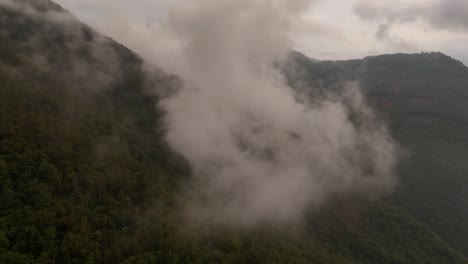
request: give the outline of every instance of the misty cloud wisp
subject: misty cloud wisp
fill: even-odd
[[[273,66],[274,62],[284,60],[293,44],[288,34],[293,30],[291,20],[301,18],[301,12],[309,7],[311,1],[213,0],[196,1],[174,1],[164,28],[178,48],[174,57],[178,60],[170,70],[182,78],[184,86],[177,94],[164,100],[160,105],[166,110],[168,130],[167,139],[173,148],[189,160],[194,170],[194,179],[190,187],[195,197],[193,212],[198,217],[214,219],[230,223],[250,225],[264,221],[287,222],[298,220],[310,206],[318,206],[332,195],[357,192],[380,193],[389,190],[395,184],[394,171],[396,160],[396,147],[386,128],[375,116],[356,87],[350,87],[344,92],[312,105],[305,105],[296,101],[293,89],[287,85],[281,72]]]

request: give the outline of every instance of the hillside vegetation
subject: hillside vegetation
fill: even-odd
[[[368,99],[387,121],[394,136],[403,148],[404,152],[400,166],[400,182],[398,190],[389,200],[395,205],[411,214],[428,225],[454,247],[468,254],[468,162],[466,158],[468,152],[468,107],[466,103],[468,98],[468,68],[460,62],[440,53],[385,55],[365,58],[361,60],[316,63],[303,59],[298,62],[301,70],[291,77],[304,79],[315,87],[324,87],[348,81],[359,81],[364,92],[368,95]],[[309,93],[314,93],[314,90],[305,90]]]
[[[326,89],[343,80],[362,79],[364,89],[390,123],[397,138],[411,153],[401,165],[401,185],[394,195],[382,201],[365,201],[358,199],[336,200],[306,216],[302,225],[286,226],[265,225],[248,229],[240,229],[214,224],[198,225],[188,222],[181,212],[188,199],[183,187],[191,175],[190,167],[184,159],[168,147],[164,139],[164,113],[157,107],[159,98],[148,92],[147,86],[164,91],[172,87],[176,78],[156,70],[151,73],[143,71],[142,62],[135,54],[112,40],[98,34],[48,0],[35,1],[17,0],[18,4],[29,7],[29,11],[0,5],[0,263],[324,263],[389,263],[468,263],[462,252],[466,252],[467,213],[466,164],[463,159],[466,141],[463,137],[466,128],[462,100],[468,88],[468,73],[464,66],[441,54],[407,55],[391,55],[350,62],[302,62],[303,80],[313,82],[315,87]]]

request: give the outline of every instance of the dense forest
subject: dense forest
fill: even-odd
[[[214,223],[200,225],[187,221],[178,210],[190,199],[184,191],[184,185],[191,176],[191,168],[185,159],[170,149],[164,139],[164,112],[157,106],[163,93],[153,94],[146,88],[150,85],[168,93],[178,83],[178,78],[158,70],[146,71],[140,58],[128,49],[79,22],[59,6],[47,0],[17,0],[15,6],[0,4],[0,263],[325,263],[435,263],[468,263],[468,163],[465,158],[468,147],[468,110],[465,102],[468,95],[468,68],[458,61],[439,53],[386,55],[350,61],[317,62],[297,54],[292,57],[299,71],[287,74],[290,82],[300,91],[313,95],[319,90],[334,89],[346,81],[359,81],[369,100],[389,123],[393,134],[406,153],[400,165],[400,183],[394,193],[382,199],[370,201],[355,197],[330,201],[318,211],[312,209],[301,225],[280,226],[268,224],[243,230]]]
[[[297,60],[299,65],[304,69],[291,78],[307,79],[307,83],[320,87],[333,87],[334,83],[352,80],[360,82],[370,101],[389,123],[394,136],[403,147],[406,153],[400,164],[400,182],[398,190],[389,198],[389,202],[410,213],[429,226],[455,248],[468,255],[467,194],[468,178],[466,174],[468,167],[466,159],[468,120],[468,109],[466,103],[468,96],[468,68],[460,62],[440,53],[423,53],[421,54],[400,54],[369,57],[362,60],[325,62],[315,63],[304,58]]]

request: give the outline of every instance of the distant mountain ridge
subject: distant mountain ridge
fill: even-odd
[[[327,87],[348,81],[358,81],[369,100],[389,123],[392,132],[408,153],[400,166],[401,182],[399,190],[390,200],[400,207],[410,212],[433,228],[450,243],[467,254],[468,220],[467,194],[468,180],[468,162],[464,161],[467,154],[468,112],[468,68],[461,62],[439,52],[432,53],[384,55],[368,57],[361,60],[339,61],[322,61],[317,63],[299,62],[301,70],[289,78],[294,84],[294,79],[300,79],[303,86],[318,87]],[[308,91],[314,93],[313,89]]]

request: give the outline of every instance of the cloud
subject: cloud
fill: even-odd
[[[329,33],[325,27],[313,23],[306,31],[302,23],[310,22],[309,7],[314,7],[315,1],[293,0],[171,0],[164,16],[151,22],[126,14],[124,6],[116,2],[104,1],[87,2],[99,8],[106,6],[105,19],[94,21],[99,30],[122,42],[140,54],[146,61],[180,77],[183,82],[178,92],[163,99],[159,106],[166,112],[167,140],[174,149],[185,156],[192,165],[193,175],[187,191],[192,200],[189,207],[190,216],[205,221],[212,220],[235,225],[254,225],[267,221],[277,223],[300,221],[307,210],[321,205],[332,197],[350,195],[377,196],[391,190],[396,181],[394,170],[397,160],[397,148],[385,126],[373,113],[355,84],[346,86],[345,92],[327,95],[323,98],[315,98],[311,104],[299,103],[293,89],[287,85],[281,72],[274,65],[285,59],[295,43],[295,34],[302,31],[322,36]]]
[[[449,8],[441,8],[437,11],[436,5],[452,6],[457,2],[464,5],[463,1],[411,0],[386,0],[372,1],[354,0],[350,1],[334,0],[313,1],[312,8],[302,10],[305,14],[304,19],[298,20],[293,33],[294,48],[304,52],[308,55],[320,59],[348,59],[384,53],[401,52],[440,51],[450,53],[445,47],[447,43],[457,38],[462,34],[467,35],[467,31],[454,26],[454,22],[446,23],[440,23],[440,14],[438,19],[432,18],[432,24],[420,18],[419,14],[423,13],[427,16],[433,17],[430,12],[423,11],[431,8],[437,13],[445,13],[440,11]],[[99,31],[116,39],[132,49],[138,51],[143,57],[152,56],[152,52],[146,50],[148,45],[143,45],[141,39],[146,37],[148,41],[157,46],[163,45],[174,46],[171,39],[159,37],[161,33],[161,21],[165,20],[171,0],[137,0],[133,1],[119,0],[110,1],[106,0],[56,0]],[[367,14],[373,19],[360,19],[356,14],[356,8],[359,4],[362,7],[368,7],[376,12]],[[376,34],[380,26],[389,23],[387,37],[383,39],[379,38]],[[387,19],[389,12],[393,16],[401,16],[402,12],[407,22],[402,23],[396,22],[397,18],[391,21]],[[302,4],[291,3],[289,9],[300,9]],[[173,62],[172,55],[168,55],[165,64]],[[456,16],[457,25],[466,16]],[[456,11],[465,12],[464,8],[455,8]],[[453,29],[449,30],[443,28],[449,26]],[[463,49],[465,45],[461,45],[458,49]],[[412,13],[404,10],[417,11]]]
[[[458,31],[468,31],[468,2],[464,0],[447,0],[418,2],[391,2],[383,1],[379,2],[375,1],[361,0],[354,5],[354,12],[362,19],[374,22],[380,22],[384,21],[388,23],[411,23],[420,20],[424,21],[434,27],[438,29]]]
[[[468,34],[468,2],[464,0],[431,0],[425,1],[417,0],[403,1],[399,0],[395,1],[389,1],[385,0],[381,1],[357,0],[353,6],[354,14],[362,21],[375,26],[374,37],[377,41],[376,48],[377,50],[389,52],[402,51],[408,52],[423,51],[431,51],[436,50],[450,53],[450,51],[444,48],[448,43]]]
[[[190,190],[194,196],[193,214],[205,220],[212,219],[230,223],[252,225],[263,221],[286,222],[299,220],[307,209],[321,204],[332,196],[353,193],[370,193],[377,194],[391,189],[395,181],[393,170],[396,162],[396,148],[384,125],[377,120],[357,89],[352,88],[343,94],[337,94],[311,105],[305,105],[296,101],[294,91],[286,85],[282,73],[272,65],[285,57],[292,46],[293,20],[301,19],[304,2],[297,3],[301,8],[289,1],[272,1],[238,0],[226,1],[205,0],[201,1],[176,1],[172,7],[164,30],[177,42],[179,47],[177,59],[182,60],[171,70],[183,79],[184,85],[179,93],[163,101],[161,105],[166,110],[168,130],[167,141],[190,161],[194,170],[194,178]],[[359,122],[351,121],[352,113]]]
[[[435,7],[425,12],[428,19],[434,26],[445,29],[460,30],[468,31],[468,1],[462,0],[447,0],[439,2]]]
[[[15,45],[25,60],[29,60],[30,64],[35,66],[39,69],[53,73],[60,72],[59,78],[75,87],[84,88],[91,90],[106,89],[122,79],[122,66],[121,55],[127,51],[118,46],[108,38],[98,34],[90,28],[78,22],[74,16],[62,10],[57,4],[47,0],[23,1],[17,0],[0,0],[0,7],[2,14],[0,21],[3,26],[0,30],[0,40],[4,39],[11,45]],[[34,29],[28,25],[34,25]]]

